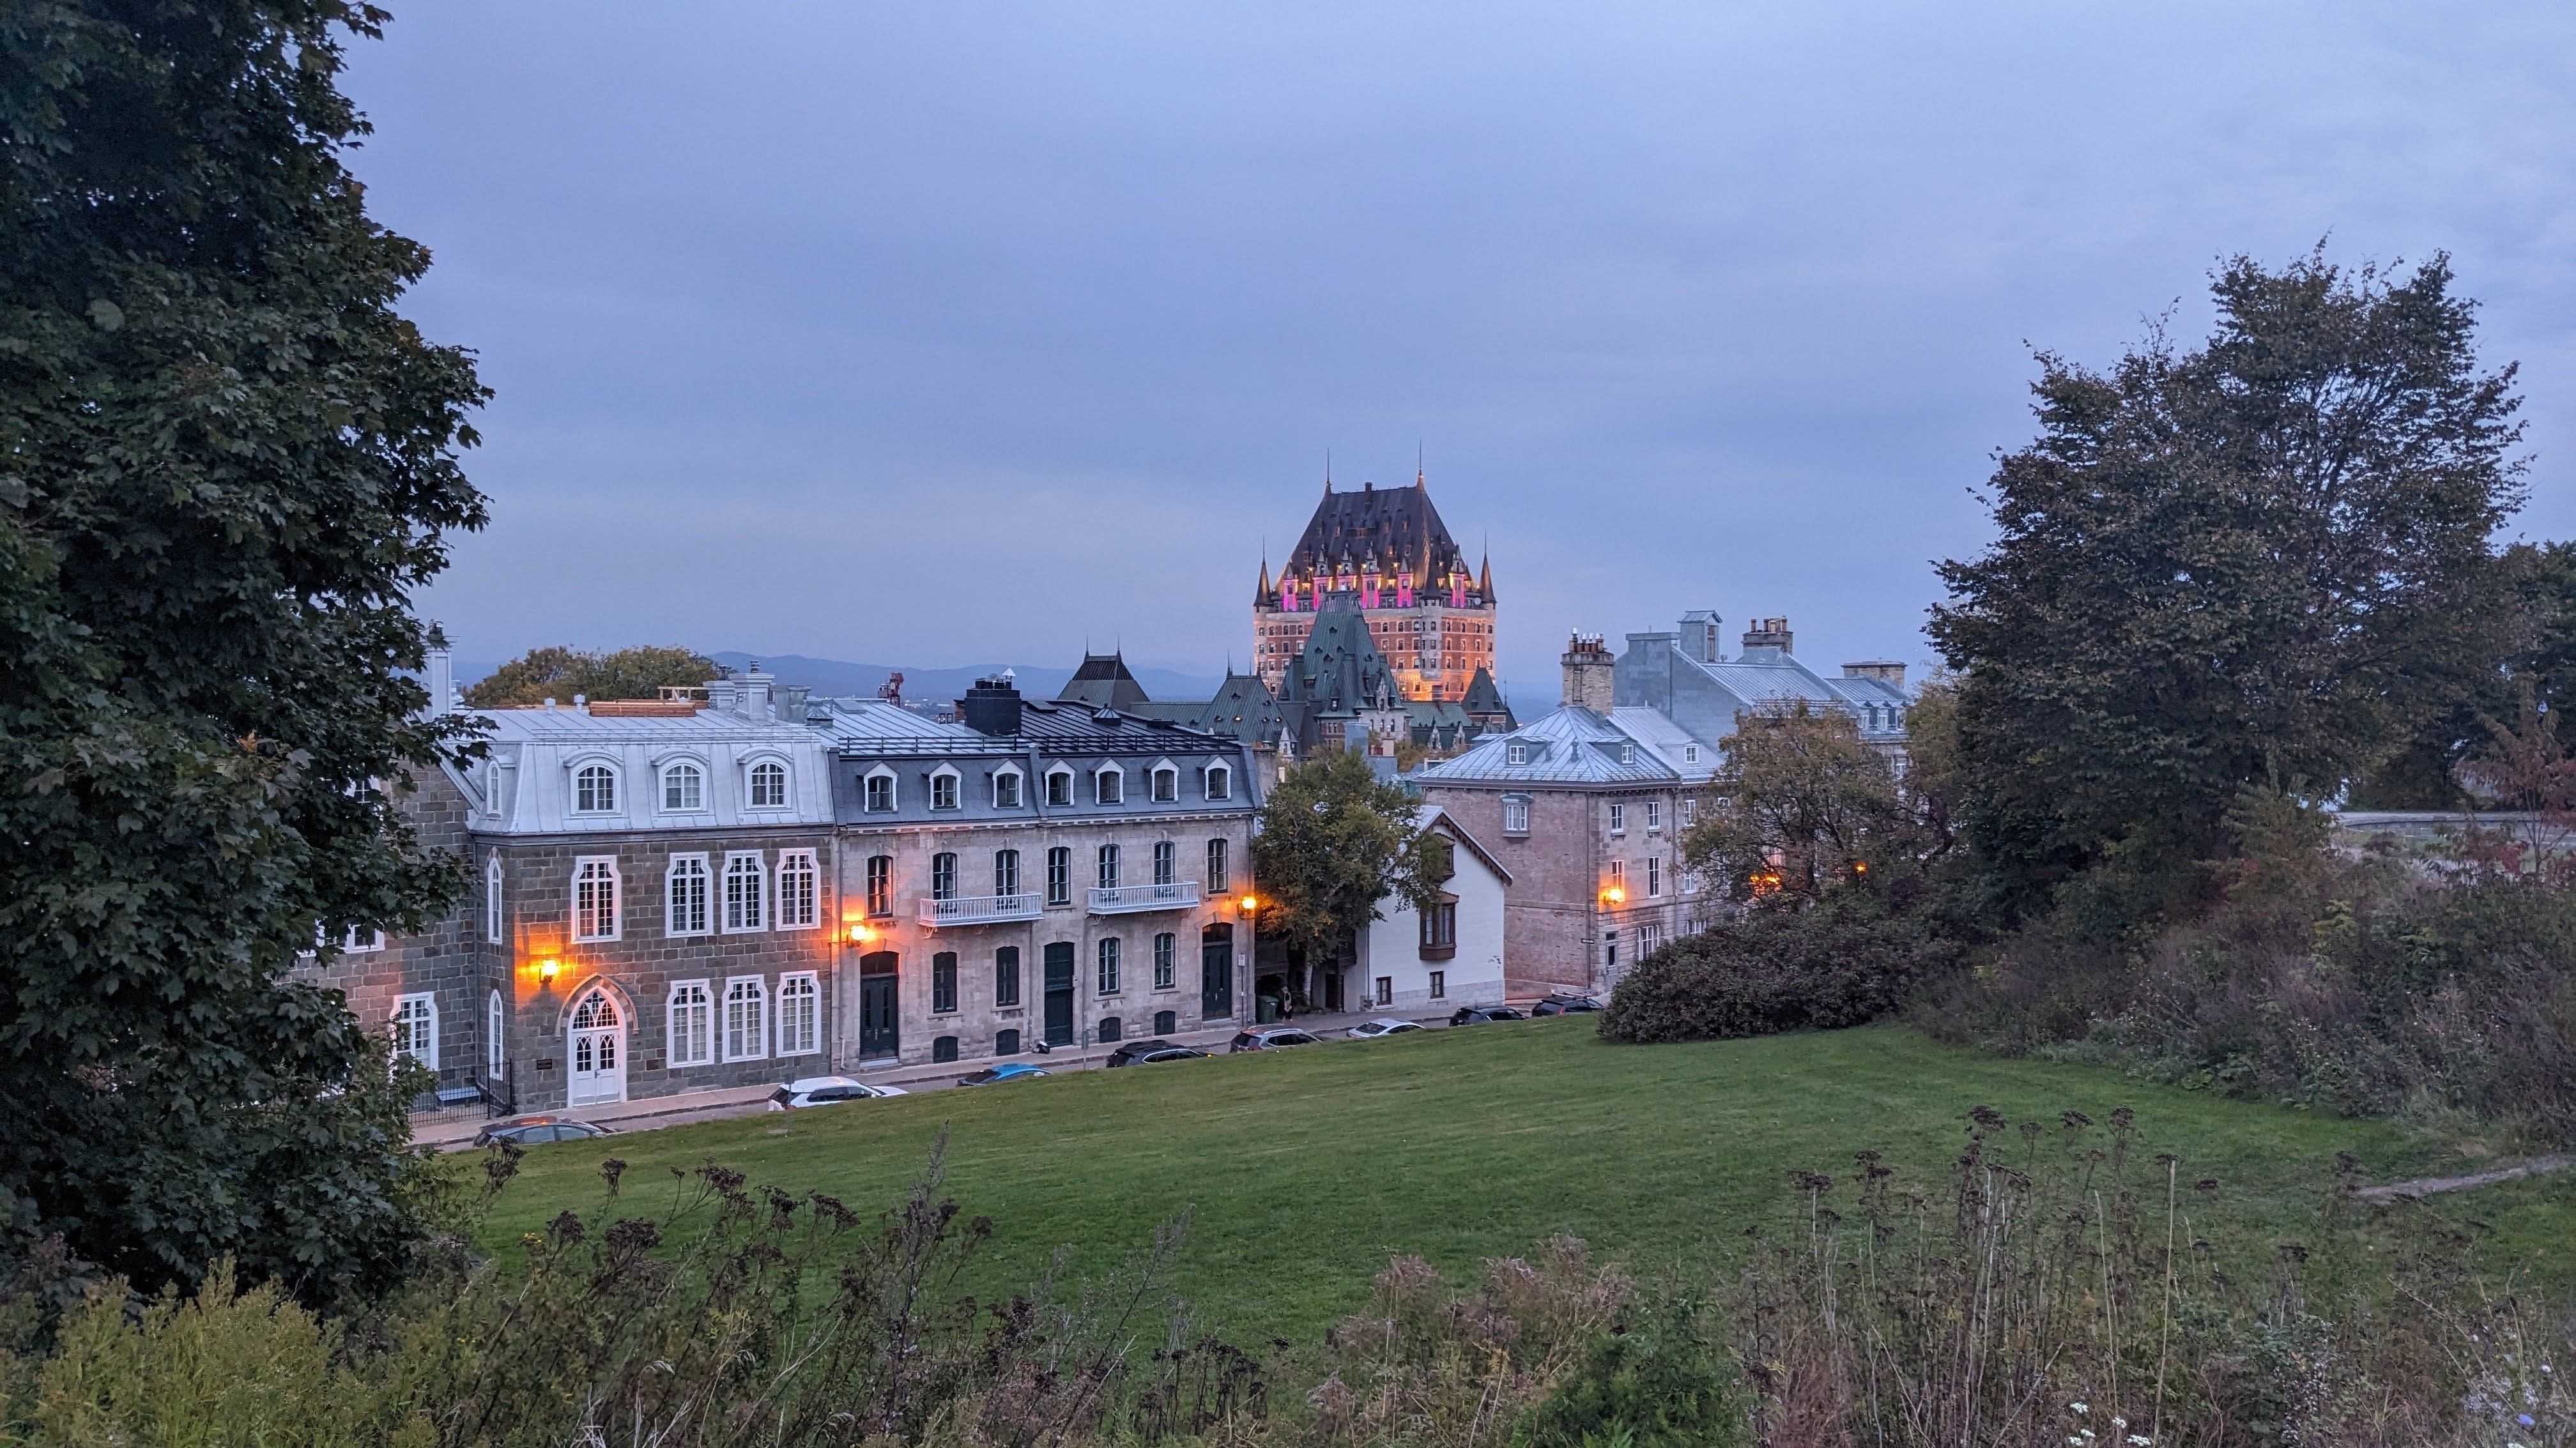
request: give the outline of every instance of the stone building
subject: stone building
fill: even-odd
[[[1473,575],[1430,500],[1420,472],[1410,488],[1335,492],[1328,480],[1323,497],[1275,581],[1264,561],[1253,601],[1254,672],[1265,686],[1279,694],[1328,600],[1342,596],[1357,610],[1369,642],[1388,664],[1392,693],[1401,701],[1463,703],[1480,669],[1489,676],[1495,664],[1496,603],[1488,560]]]
[[[1264,787],[1251,749],[1241,741],[1088,703],[1023,699],[1007,678],[980,680],[959,703],[958,724],[939,725],[873,700],[820,700],[810,715],[834,752],[831,789],[838,830],[840,926],[852,963],[844,978],[844,1066],[1009,1056],[1040,1048],[1190,1031],[1234,1019],[1250,1002],[1251,922],[1241,902],[1249,888],[1252,823]]]
[[[1411,776],[1425,800],[1489,847],[1510,880],[1504,912],[1504,953],[1508,991],[1517,997],[1557,990],[1607,991],[1627,966],[1674,934],[1700,929],[1710,902],[1680,862],[1680,837],[1695,820],[1698,793],[1713,774],[1719,752],[1651,709],[1620,707],[1614,701],[1616,663],[1599,636],[1576,635],[1562,659],[1563,705],[1545,716],[1509,732],[1480,739],[1457,757],[1425,766]]]

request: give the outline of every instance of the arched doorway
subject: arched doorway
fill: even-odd
[[[617,1006],[605,990],[594,986],[578,1003],[570,1016],[567,1029],[570,1068],[567,1101],[574,1106],[619,1102],[626,1098],[625,1025]]]

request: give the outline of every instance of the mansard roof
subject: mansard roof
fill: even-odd
[[[1426,587],[1454,570],[1464,572],[1463,556],[1431,503],[1423,480],[1409,487],[1336,492],[1329,487],[1283,568],[1282,579],[1331,572],[1346,562],[1355,573],[1372,557],[1384,577],[1409,572]]]
[[[1374,645],[1365,617],[1347,595],[1331,595],[1311,626],[1305,645],[1283,673],[1280,702],[1318,707],[1329,713],[1345,713],[1367,708],[1383,693],[1402,698],[1384,658]]]
[[[1465,712],[1472,715],[1502,715],[1509,719],[1510,710],[1488,668],[1480,664],[1474,675],[1461,703]]]
[[[1124,709],[1148,702],[1148,695],[1124,663],[1122,651],[1114,651],[1109,656],[1086,653],[1083,662],[1056,696],[1057,701],[1086,703],[1097,708]]]

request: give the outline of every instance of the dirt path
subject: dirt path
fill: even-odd
[[[2393,1184],[2360,1188],[2353,1193],[2357,1199],[2369,1202],[2410,1200],[2437,1193],[2461,1190],[2558,1171],[2576,1165],[2576,1153],[2560,1153],[2530,1158],[2486,1171],[2463,1176],[2419,1179]]]

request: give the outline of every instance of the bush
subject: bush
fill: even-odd
[[[1599,1026],[1604,1039],[1626,1043],[1739,1038],[1807,1028],[1833,1028],[1860,1024],[1892,1011],[1929,980],[1949,972],[1960,958],[1960,947],[1935,933],[1921,915],[1886,914],[1870,901],[1835,901],[1805,912],[1765,911],[1676,940],[1640,962],[1616,987]]]
[[[1707,1337],[1699,1303],[1685,1297],[1665,1303],[1657,1323],[1597,1335],[1587,1354],[1529,1419],[1526,1438],[1535,1448],[1718,1448],[1746,1442],[1750,1405],[1731,1366]]]

